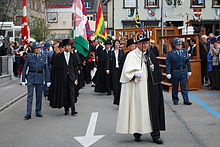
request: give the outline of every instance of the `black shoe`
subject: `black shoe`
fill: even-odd
[[[75,111],[70,113],[72,114],[70,115],[74,115],[73,116],[78,114],[79,113]]]
[[[36,114],[36,117],[43,117],[43,115],[41,114]]]
[[[27,120],[31,119],[31,115],[27,115],[23,118],[26,120]]]
[[[65,110],[65,111],[64,115],[68,115],[69,113],[69,111]]]
[[[175,102],[172,104],[177,105],[178,105],[178,102]]]
[[[107,95],[111,95],[111,92],[107,92]]]
[[[189,102],[184,102],[184,105],[191,105],[193,103]]]
[[[216,90],[216,88],[215,87],[211,87],[210,91],[211,90]]]
[[[133,135],[135,138],[136,143],[137,142],[141,142],[141,138],[142,134],[136,133],[133,134]]]
[[[163,144],[163,142],[160,138],[158,139],[153,139],[153,142],[157,144]]]

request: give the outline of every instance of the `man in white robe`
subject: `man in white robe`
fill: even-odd
[[[121,77],[120,82],[122,83],[121,96],[120,104],[119,109],[116,130],[117,133],[128,134],[134,134],[135,138],[135,141],[140,141],[140,138],[141,134],[144,134],[152,132],[152,128],[151,126],[149,109],[148,98],[148,91],[147,76],[148,78],[147,72],[148,74],[147,69],[144,63],[145,59],[144,57],[144,53],[148,47],[144,47],[150,45],[148,44],[143,43],[143,52],[142,50],[138,48],[128,54],[123,68]]]
[[[148,91],[151,87],[148,87],[150,78],[148,79],[150,73],[147,67],[147,59],[144,57],[149,46],[149,38],[142,38],[137,41],[138,48],[132,51],[127,55],[123,68],[120,81],[122,83],[119,109],[116,130],[117,133],[126,134],[133,134],[137,142],[141,141],[142,134],[151,133],[152,138],[154,143],[163,144],[163,142],[160,138],[159,132],[160,131],[156,130],[157,135],[155,135],[154,131],[155,125],[153,128],[152,124],[154,125],[152,118],[152,112],[151,114],[152,109],[149,106],[153,103],[150,103],[149,99],[150,91]]]

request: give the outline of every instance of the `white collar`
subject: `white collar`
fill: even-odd
[[[70,53],[71,52],[66,52],[64,51],[65,56],[66,55],[69,55]]]

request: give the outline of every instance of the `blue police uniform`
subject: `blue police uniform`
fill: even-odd
[[[54,53],[53,51],[48,51],[47,48],[51,47],[51,44],[48,42],[46,42],[43,48],[44,49],[40,51],[45,55],[46,55],[48,63],[49,75],[51,71],[51,66],[50,62]],[[48,97],[49,92],[49,88],[48,88],[46,83],[45,82],[43,90],[45,98],[47,95]]]
[[[190,103],[189,100],[188,96],[187,83],[188,72],[191,72],[191,69],[189,57],[187,52],[185,49],[181,49],[179,50],[175,48],[168,52],[166,59],[166,75],[171,74],[172,90],[172,99],[174,104],[178,104],[179,99],[178,96],[178,91],[179,81],[180,83],[181,89],[181,93],[184,100],[184,104]],[[174,38],[174,45],[179,43],[179,45],[181,41],[177,39],[175,40]]]
[[[31,116],[32,109],[33,93],[34,88],[35,88],[36,96],[36,109],[35,111],[36,115],[41,115],[42,100],[42,96],[43,86],[44,82],[48,83],[49,81],[49,74],[48,67],[47,56],[43,54],[39,53],[40,54],[33,53],[29,53],[31,54],[28,54],[26,61],[23,68],[22,78],[22,82],[25,82],[25,77],[27,80],[27,88],[28,92],[27,103],[27,112],[26,116]]]

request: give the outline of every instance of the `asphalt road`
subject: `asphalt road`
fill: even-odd
[[[155,147],[159,145],[153,143],[149,134],[142,135],[142,142],[133,142],[133,135],[123,135],[115,133],[115,129],[117,116],[118,108],[112,104],[113,100],[113,96],[108,96],[104,94],[98,94],[93,92],[93,88],[88,85],[81,91],[79,101],[76,106],[76,108],[79,114],[76,116],[63,116],[64,112],[63,109],[53,109],[48,106],[50,104],[46,101],[43,102],[43,118],[38,118],[33,114],[31,120],[26,121],[23,119],[26,109],[26,97],[20,100],[0,113],[0,147],[40,147],[38,146],[47,147],[83,147],[74,137],[80,136],[84,136],[86,133],[92,112],[98,112],[98,116],[95,131],[95,135],[106,135],[90,147]],[[161,135],[165,143],[161,146],[168,147],[220,147],[220,119],[218,117],[220,102],[220,91],[214,91],[202,90],[190,92],[192,98],[193,106],[187,106],[182,104],[182,98],[178,106],[173,105],[171,101],[171,94],[164,91],[166,116],[166,131],[162,132]],[[201,101],[208,105],[203,106]]]

